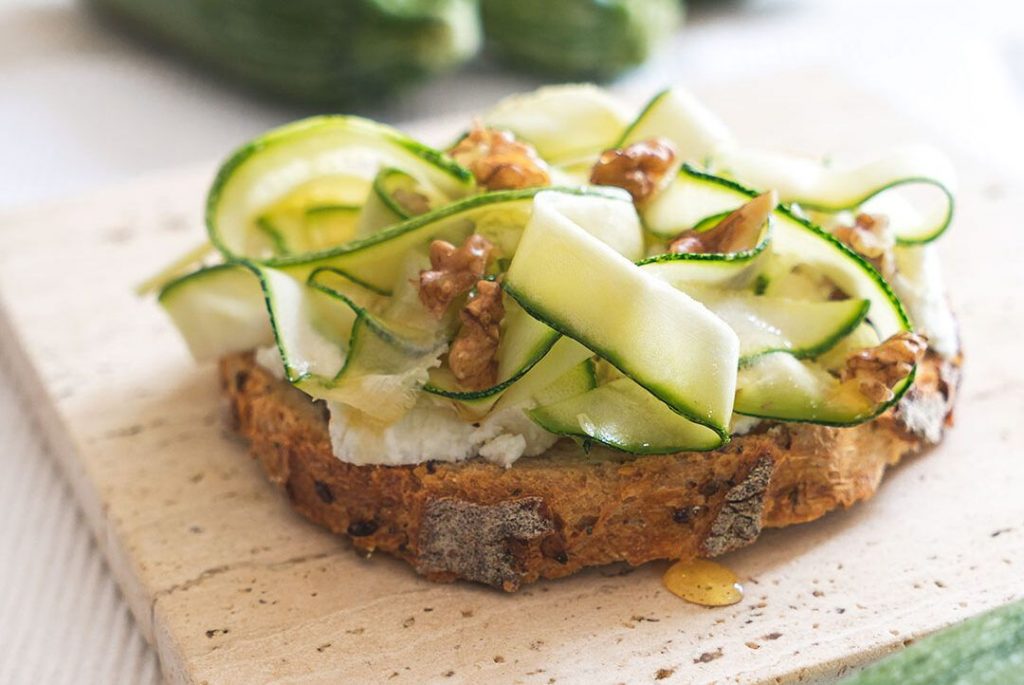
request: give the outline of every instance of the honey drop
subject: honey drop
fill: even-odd
[[[738,603],[743,597],[743,589],[737,576],[729,569],[712,561],[701,559],[677,562],[668,568],[663,577],[663,583],[669,591],[685,600],[699,605],[711,607],[726,606]]]

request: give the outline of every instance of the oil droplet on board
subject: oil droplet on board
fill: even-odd
[[[729,569],[715,562],[702,559],[675,562],[664,574],[663,583],[669,591],[685,600],[699,605],[713,607],[736,604],[743,599],[743,589],[737,576]]]

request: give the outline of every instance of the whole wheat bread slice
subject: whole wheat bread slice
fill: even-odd
[[[521,459],[508,469],[477,459],[459,463],[430,462],[413,466],[358,466],[341,461],[332,454],[325,407],[256,364],[251,353],[223,358],[219,372],[238,429],[272,481],[282,486],[295,509],[312,521],[351,538],[356,549],[384,551],[406,560],[420,573],[433,580],[469,579],[511,591],[540,578],[560,578],[589,566],[625,562],[634,566],[653,560],[716,556],[754,542],[762,529],[809,521],[874,495],[887,465],[940,440],[950,419],[959,377],[959,360],[945,361],[930,353],[918,369],[915,384],[895,409],[868,423],[848,429],[793,423],[766,423],[713,452],[634,457],[599,449],[584,457],[574,445],[557,446],[541,457]]]

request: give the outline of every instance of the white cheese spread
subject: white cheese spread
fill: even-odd
[[[738,414],[733,414],[730,423],[729,431],[732,436],[738,436],[747,434],[762,423],[763,419],[756,417],[747,416]]]
[[[338,403],[329,403],[330,415],[329,428],[334,455],[347,462],[357,464],[400,465],[421,463],[429,460],[456,462],[479,456],[494,463],[507,467],[523,456],[537,456],[557,442],[557,437],[534,424],[519,407],[502,410],[476,423],[467,422],[456,414],[453,408],[424,397],[398,421],[385,425],[369,421],[356,410]]]
[[[360,411],[339,403],[327,403],[330,411],[329,430],[334,454],[341,460],[355,464],[402,465],[419,463],[431,460],[451,462],[466,460],[478,456],[491,462],[507,467],[523,456],[535,456],[543,453],[557,441],[558,437],[541,428],[527,417],[523,407],[513,407],[498,411],[475,423],[460,418],[449,403],[423,396],[399,421],[385,425],[369,420]],[[285,376],[279,352],[274,345],[256,350],[255,361],[282,381]]]
[[[916,329],[927,337],[931,348],[946,358],[955,356],[959,349],[959,338],[955,319],[950,307],[942,273],[940,260],[935,246],[929,244],[920,246],[896,246],[895,257],[898,272],[892,283],[894,290],[905,306]]]
[[[281,380],[285,380],[285,374],[283,365],[279,350],[275,345],[258,348],[255,353],[255,360],[258,365],[271,372],[273,376]]]

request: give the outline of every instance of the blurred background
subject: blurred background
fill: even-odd
[[[223,157],[233,147],[266,128],[318,111],[358,112],[397,125],[416,119],[482,109],[508,93],[529,89],[547,81],[600,77],[614,89],[644,97],[670,81],[692,85],[804,68],[819,69],[883,96],[941,133],[952,131],[969,146],[1024,151],[1024,142],[1005,140],[1006,123],[991,120],[1024,103],[1024,2],[995,0],[692,0],[684,10],[677,0],[481,0],[486,21],[478,19],[476,0],[295,0],[285,3],[268,0],[0,0],[0,126],[5,142],[0,169],[0,208],[51,199],[151,171]]]
[[[811,71],[876,95],[919,124],[927,137],[950,141],[988,160],[995,174],[1022,177],[1024,153],[1024,2],[1003,0],[693,0],[685,7],[677,0],[221,0],[0,0],[0,211],[57,200],[182,165],[209,165],[258,132],[289,120],[324,111],[354,112],[400,126],[418,120],[484,109],[503,96],[558,80],[597,79],[619,93],[641,99],[672,82],[694,87],[744,78],[777,79],[779,89],[787,88],[784,74]],[[0,382],[1,498],[13,514],[0,519],[0,586],[8,589],[0,604],[0,683],[159,683],[155,658],[137,632],[78,515],[68,491],[10,383]]]

